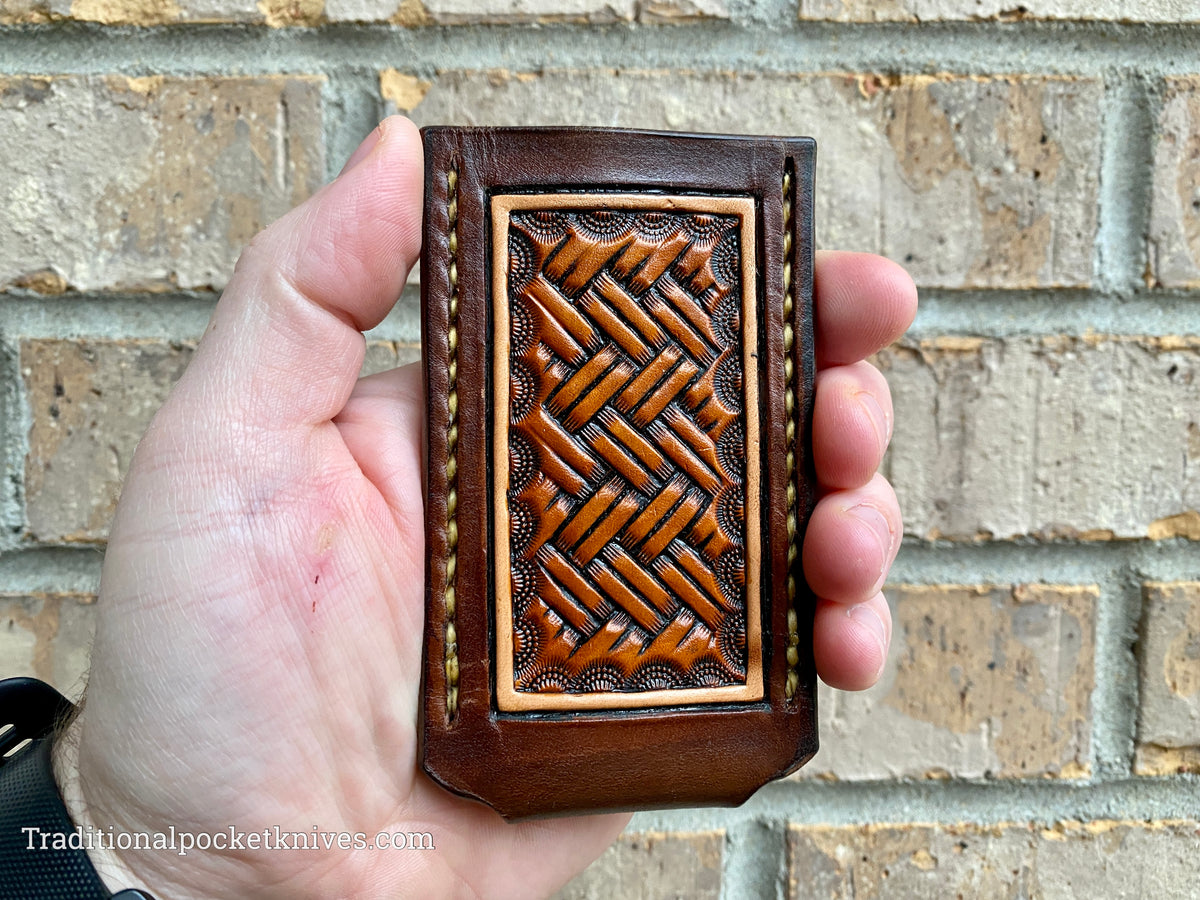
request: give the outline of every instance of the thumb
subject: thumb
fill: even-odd
[[[420,250],[423,179],[422,148],[417,128],[405,118],[394,117],[384,120],[353,156],[346,172],[254,238],[242,255],[179,388],[190,397],[202,397],[204,402],[191,407],[200,415],[272,429],[329,421],[345,405],[359,373],[364,351],[363,331],[379,323],[398,297]]]

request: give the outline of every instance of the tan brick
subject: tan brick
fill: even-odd
[[[192,345],[176,345],[155,341],[25,341],[20,356],[32,421],[26,467],[26,506],[31,538],[49,542],[88,542],[104,540],[119,495],[121,483],[140,437],[191,357]]]
[[[1162,776],[1200,773],[1200,746],[1174,747],[1165,747],[1157,744],[1139,743],[1136,748],[1134,770],[1137,775]]]
[[[421,348],[419,344],[409,344],[379,341],[373,341],[368,344],[362,368],[362,375],[368,375],[377,373],[421,360]]]
[[[0,289],[29,282],[82,290],[222,287],[244,245],[256,232],[315,191],[324,179],[320,79],[295,77],[177,79],[108,77],[0,78],[0,210]]]
[[[1200,830],[1195,820],[1144,822],[1103,820],[1059,823],[1049,827],[1024,823],[988,826],[907,824],[836,827],[792,825],[788,835],[788,888],[791,899],[886,900],[890,898],[963,897],[975,900],[1017,900],[1041,898],[1191,897],[1195,894],[1196,848]]]
[[[582,22],[600,24],[619,22],[682,23],[730,17],[726,0],[0,0],[0,24],[38,23],[70,19],[113,25],[149,26],[175,23],[240,22],[278,27],[318,25],[325,22],[391,23],[406,26],[554,22]]]
[[[277,28],[292,26],[313,27],[321,24],[324,19],[324,0],[259,0],[258,7],[264,16],[267,25]]]
[[[813,134],[820,146],[816,217],[822,246],[881,252],[904,263],[921,285],[953,287],[1025,287],[1090,283],[1097,210],[1101,86],[1097,81],[1063,78],[876,77],[863,75],[766,75],[594,70],[535,73],[449,72],[438,76],[412,111],[417,124],[450,123],[510,125],[580,124],[741,133]]]
[[[394,69],[386,69],[380,73],[379,80],[381,97],[397,112],[406,114],[420,104],[431,86],[430,82]]]
[[[1200,75],[1188,78],[1168,79],[1157,128],[1149,245],[1149,253],[1154,279],[1162,286],[1200,288]]]
[[[0,678],[20,676],[36,677],[49,683],[69,697],[79,697],[87,669],[94,624],[95,596],[84,594],[0,594]]]
[[[1018,6],[1007,0],[800,0],[800,18],[849,22],[893,21],[908,22],[926,22],[952,20],[998,20],[1007,21],[1032,19],[1167,22],[1200,22],[1200,10],[1194,0],[1157,0],[1139,3],[1128,0],[1026,0]]]
[[[0,0],[0,24],[33,23],[67,20],[85,21],[108,25],[152,26],[175,23],[230,22],[266,23],[267,17],[256,0]]]
[[[233,23],[266,24],[274,27],[314,25],[322,21],[322,0],[0,0],[0,24],[31,23],[70,20],[103,24],[144,27],[180,23]]]
[[[52,17],[49,1],[45,0],[0,0],[0,25],[42,23],[51,21]]]
[[[103,542],[132,454],[151,419],[190,360],[193,344],[155,341],[75,341],[35,340],[22,343],[20,357],[31,423],[25,478],[26,509],[30,539],[50,543]],[[369,374],[420,360],[420,345],[371,340],[368,344],[362,372]]]
[[[895,396],[896,435],[884,470],[895,483],[909,534],[966,539],[1028,535],[1090,539],[1200,537],[1200,361],[1200,342],[1190,337],[1092,337],[1079,338],[945,339],[898,344],[877,356]]]
[[[1167,774],[1180,771],[1198,771],[1200,761],[1200,582],[1148,583],[1143,586],[1143,612],[1139,639],[1140,693],[1136,770],[1141,774]]]
[[[891,652],[878,686],[863,693],[843,693],[822,687],[819,701],[821,750],[797,777],[851,780],[906,778],[1059,776],[1072,779],[1088,774],[1090,764],[1091,694],[1094,686],[1095,586],[926,586],[908,585],[889,588],[886,592],[893,611],[894,630]]]
[[[424,10],[432,23],[447,24],[570,21],[599,23],[639,21],[646,22],[673,22],[712,18],[728,18],[729,13],[725,0],[616,0],[423,0]]]
[[[625,834],[594,863],[556,895],[557,900],[607,900],[611,898],[628,898],[694,900],[717,900],[721,895],[722,859],[724,843],[723,831],[699,833],[655,833]]]

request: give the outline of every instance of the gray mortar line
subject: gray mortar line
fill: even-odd
[[[997,541],[977,544],[946,541],[929,542],[906,538],[888,579],[891,585],[985,584],[1118,585],[1134,578],[1137,582],[1200,580],[1200,543],[1179,539],[1161,541],[1057,542],[1039,543],[1031,540]],[[62,565],[74,571],[99,557],[96,547],[85,545],[74,547],[10,547],[0,557],[0,590],[22,590],[35,582],[50,586],[55,566]],[[46,586],[27,589],[49,590]]]
[[[907,334],[912,339],[957,335],[999,339],[1067,335],[1200,335],[1200,292],[1168,291],[1142,291],[1126,300],[1121,294],[1095,291],[1017,290],[964,291],[921,289],[918,316]],[[0,317],[7,340],[71,338],[195,340],[201,335],[217,299],[214,293],[137,294],[94,292],[47,297],[15,291],[0,294]],[[420,341],[419,285],[409,284],[386,319],[368,334],[369,338],[415,344]]]
[[[1200,803],[1200,777],[1175,776],[1168,778],[1131,778],[1101,783],[1086,781],[1073,782],[1036,779],[983,782],[964,781],[822,782],[788,780],[768,785],[741,807],[730,809],[709,808],[639,812],[627,831],[701,831],[739,828],[750,822],[783,822],[829,826],[881,823],[968,823],[982,825],[1014,823],[1050,826],[1060,821],[1195,819]]]
[[[4,322],[5,338],[11,342],[30,339],[86,338],[124,340],[152,339],[175,340],[197,340],[203,332],[217,299],[216,293],[165,293],[161,294],[101,293],[70,294],[48,297],[12,292],[0,295],[0,321]]]
[[[331,73],[323,91],[323,109],[324,137],[327,181],[335,178],[358,145],[375,127],[383,113],[379,91],[379,73],[375,69],[355,68]]]
[[[202,335],[217,300],[217,293],[200,293],[138,294],[95,292],[46,297],[18,292],[0,293],[0,322],[5,323],[0,338],[14,344],[23,340],[68,339],[125,340],[165,340],[196,341]],[[368,332],[368,339],[415,343],[420,341],[419,288],[412,284],[406,287],[399,301],[380,325]]]
[[[975,543],[944,541],[929,542],[907,538],[892,569],[890,583],[939,584],[1008,584],[1031,583],[1066,584],[1105,584],[1124,577],[1125,571],[1135,571],[1139,577],[1149,580],[1200,580],[1200,543],[1178,539],[1163,541],[1146,540],[1078,542],[1057,541],[1040,543],[1029,539]]]
[[[1127,335],[1183,335],[1200,333],[1200,294],[1182,291],[1140,291],[1130,294],[1070,290],[1000,291],[954,291],[935,289],[920,290],[918,315],[908,335],[917,338],[951,334],[998,338],[1027,336],[1104,334]]]
[[[99,546],[64,548],[27,548],[0,553],[0,593],[94,593],[99,589],[100,571],[103,559],[103,547]]]
[[[684,25],[536,26],[468,26],[407,29],[384,25],[332,25],[316,28],[273,29],[246,25],[178,25],[147,28],[111,27],[79,23],[11,27],[0,30],[0,74],[198,74],[331,73],[344,69],[399,67],[427,78],[444,69],[625,68],[797,73],[826,71],[988,74],[1058,74],[1097,77],[1115,69],[1133,69],[1148,76],[1194,72],[1200,26],[1176,24],[1057,23],[1043,22],[1009,23],[866,24],[794,23],[778,28],[746,28],[727,21]]]
[[[1138,637],[1141,612],[1141,587],[1131,569],[1124,569],[1121,577],[1102,584],[1095,625],[1094,684],[1091,696],[1093,778],[1098,781],[1127,779],[1132,773],[1136,738],[1140,683],[1137,659],[1133,650]]]
[[[1100,168],[1099,221],[1096,238],[1096,260],[1097,282],[1102,288],[1135,291],[1144,286],[1143,277],[1146,267],[1145,237],[1148,232],[1150,204],[1153,191],[1155,125],[1158,109],[1141,78],[1124,73],[1107,78],[1102,111],[1102,156]]]
[[[1200,581],[1200,543],[1178,538],[1171,540],[1154,542],[1148,541],[1136,543],[1129,551],[1129,565],[1139,581]]]
[[[775,900],[783,887],[786,876],[785,866],[786,830],[776,822],[753,820],[735,825],[727,830],[722,861],[721,897],[725,900],[751,900],[756,897],[762,900]]]
[[[24,521],[23,506],[24,436],[28,429],[28,414],[20,396],[19,355],[16,347],[5,343],[0,334],[0,469],[3,473],[3,481],[0,485],[0,552],[19,543]]]

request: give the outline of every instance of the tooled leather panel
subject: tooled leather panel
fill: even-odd
[[[424,769],[434,780],[459,794],[480,799],[508,817],[574,812],[743,802],[757,786],[797,768],[817,747],[810,627],[813,604],[799,569],[795,607],[787,590],[791,540],[785,525],[794,503],[800,537],[812,503],[807,423],[812,400],[811,282],[813,145],[805,139],[722,137],[597,130],[446,128],[424,130],[427,167],[425,237],[422,264],[423,331],[429,401],[428,587],[421,757]],[[528,210],[546,209],[555,196],[569,200],[560,210],[612,208],[611,198],[638,196],[623,209],[663,209],[662,200],[676,201],[675,211],[701,209],[690,201],[741,198],[744,239],[742,327],[758,341],[747,343],[743,359],[746,426],[746,685],[641,692],[539,693],[513,690],[511,605],[503,605],[512,576],[507,506],[508,416],[509,322],[505,307],[508,239],[498,240],[501,201]],[[451,368],[448,352],[450,267],[454,266],[460,289],[457,395],[459,426],[456,487],[446,477]],[[784,313],[785,262],[793,267],[794,372],[785,373]],[[457,509],[456,604],[452,623],[447,613],[448,513]],[[793,384],[796,446],[793,478],[786,472],[785,384]],[[447,172],[458,170],[457,259],[450,260]],[[447,650],[455,640],[460,668],[458,714],[448,716]],[[791,254],[786,254],[783,177],[790,167],[794,174]],[[799,614],[793,648],[788,610]],[[794,695],[784,693],[793,671],[800,682]],[[603,194],[603,204],[578,201]]]
[[[745,438],[742,367],[740,219],[736,216],[645,210],[513,211],[508,234],[509,374],[509,489],[514,688],[520,692],[631,692],[744,684],[746,680]]]

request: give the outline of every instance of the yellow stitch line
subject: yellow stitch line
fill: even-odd
[[[451,167],[447,174],[448,196],[447,200],[449,260],[448,273],[450,290],[449,317],[447,333],[448,357],[448,409],[449,415],[447,435],[447,544],[448,548],[444,596],[445,604],[445,665],[447,700],[447,717],[452,720],[457,712],[459,668],[455,622],[456,602],[455,590],[457,567],[457,478],[457,425],[458,411],[456,383],[458,334],[457,324],[458,302],[457,253],[457,170]]]
[[[795,374],[790,355],[794,338],[794,327],[788,319],[794,314],[794,300],[792,295],[791,238],[792,207],[791,192],[791,173],[785,169],[782,186],[783,196],[783,225],[785,257],[783,261],[783,275],[785,347],[785,406],[789,436],[786,457],[788,538],[789,542],[787,587],[789,607],[788,612],[788,640],[785,697],[789,701],[795,698],[800,683],[796,668],[799,661],[798,615],[795,607],[797,588],[792,568],[796,555],[796,504],[798,489],[795,478],[795,457],[792,441],[797,430],[793,418],[795,406],[794,382]]]

